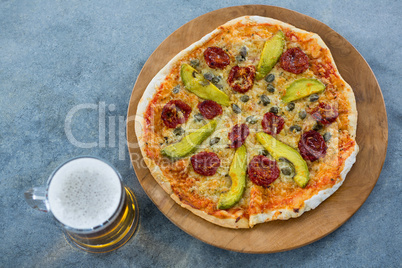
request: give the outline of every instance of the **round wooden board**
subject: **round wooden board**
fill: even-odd
[[[147,194],[159,209],[177,226],[189,234],[209,244],[222,248],[239,252],[256,253],[270,253],[288,250],[303,246],[313,242],[327,235],[338,228],[352,216],[366,200],[376,183],[385,160],[388,136],[387,116],[381,90],[371,69],[364,59],[348,41],[326,25],[310,17],[293,11],[278,7],[259,5],[247,5],[226,8],[214,11],[201,16],[185,24],[165,39],[149,58],[143,67],[134,86],[128,109],[127,134],[130,155],[138,180]],[[176,204],[155,181],[144,163],[139,163],[142,158],[140,150],[137,145],[137,140],[134,128],[134,119],[138,103],[145,89],[151,80],[163,66],[179,52],[229,20],[245,15],[256,15],[269,17],[283,21],[299,28],[319,34],[331,51],[341,75],[351,86],[355,93],[359,115],[358,120],[357,139],[360,149],[356,162],[340,189],[314,210],[307,212],[298,218],[285,221],[276,221],[260,224],[251,229],[245,229],[235,230],[221,227],[208,222]]]

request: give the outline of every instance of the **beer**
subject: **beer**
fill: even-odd
[[[115,249],[121,246],[129,240],[135,231],[138,223],[138,206],[133,192],[128,188],[123,186],[119,174],[110,166],[97,158],[85,157],[74,159],[66,163],[56,170],[48,183],[47,198],[50,210],[54,216],[63,226],[68,239],[80,248],[90,252],[107,252]]]

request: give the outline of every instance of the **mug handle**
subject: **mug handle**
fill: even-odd
[[[46,187],[33,187],[24,193],[25,199],[28,204],[33,208],[44,212],[49,212],[49,205],[46,197],[47,193]]]

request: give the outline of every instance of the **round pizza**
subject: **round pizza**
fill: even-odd
[[[259,223],[280,219],[284,220],[300,216],[304,212],[315,208],[339,188],[356,159],[358,148],[355,138],[357,123],[357,113],[355,99],[352,89],[341,77],[328,48],[319,36],[274,19],[256,16],[246,16],[229,21],[179,53],[155,76],[146,89],[138,105],[135,129],[144,160],[156,181],[178,204],[204,219],[220,226],[231,228],[249,228]]]

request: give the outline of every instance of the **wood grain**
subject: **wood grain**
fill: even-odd
[[[176,225],[189,234],[209,244],[222,248],[240,252],[257,253],[270,253],[293,249],[313,242],[327,235],[338,228],[352,216],[365,201],[375,185],[380,173],[385,159],[388,137],[387,116],[381,90],[373,73],[368,64],[353,46],[345,39],[329,27],[322,23],[310,17],[293,11],[278,7],[259,5],[247,5],[243,6],[230,7],[214,11],[201,16],[185,24],[169,36],[153,53],[143,67],[134,86],[128,109],[127,134],[130,156],[138,179],[147,194],[159,209]],[[356,162],[341,188],[315,210],[307,212],[298,218],[285,221],[275,221],[257,225],[253,229],[241,230],[228,229],[209,223],[176,204],[155,181],[141,160],[141,153],[138,147],[134,129],[134,118],[139,100],[148,84],[151,80],[164,65],[179,52],[220,25],[230,20],[245,15],[257,15],[269,17],[289,23],[299,28],[319,34],[330,49],[340,72],[342,76],[352,87],[355,93],[359,115],[358,120],[357,139],[360,149]]]

